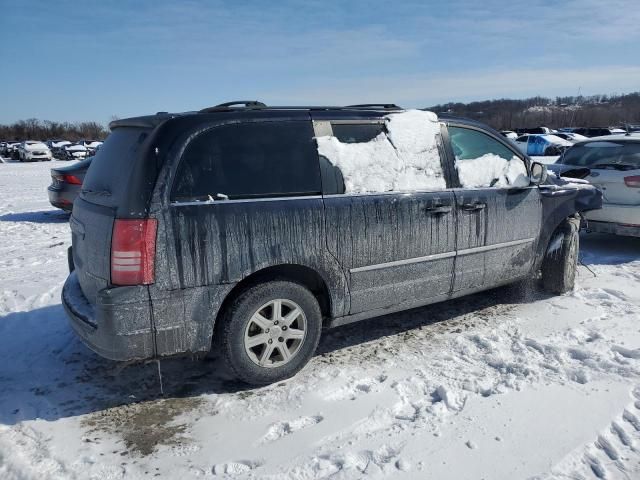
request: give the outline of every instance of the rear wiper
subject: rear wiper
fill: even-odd
[[[640,169],[640,166],[630,164],[616,163],[600,163],[588,168],[595,169],[611,169],[623,171],[631,170]]]
[[[110,191],[106,190],[102,190],[98,191],[89,189],[82,189],[81,192],[83,194],[95,195],[106,196],[110,196],[112,195]]]

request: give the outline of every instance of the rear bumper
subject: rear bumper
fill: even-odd
[[[640,225],[629,225],[610,222],[592,221],[588,221],[587,228],[588,232],[611,234],[626,236],[640,237]]]
[[[598,210],[590,211],[586,213],[586,217],[589,222],[601,222],[623,224],[640,225],[640,205],[624,205],[608,203],[603,203],[602,208]]]
[[[154,357],[155,352],[151,324],[150,306],[147,298],[140,299],[140,287],[122,287],[100,291],[95,305],[90,303],[83,294],[76,272],[72,272],[65,282],[62,293],[62,303],[69,317],[71,327],[87,346],[102,357],[118,361],[142,360]]]
[[[52,155],[50,154],[36,155],[28,153],[27,153],[23,156],[26,161],[39,161],[43,160],[48,161],[52,159]]]
[[[48,197],[50,202],[54,207],[62,209],[66,211],[70,212],[72,211],[73,203],[78,194],[78,190],[70,190],[60,189],[49,186],[48,189]]]

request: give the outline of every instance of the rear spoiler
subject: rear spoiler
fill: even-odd
[[[115,128],[126,127],[149,128],[154,128],[166,121],[179,115],[177,114],[170,114],[166,112],[158,112],[158,114],[115,120],[109,123],[109,129],[112,130]]]

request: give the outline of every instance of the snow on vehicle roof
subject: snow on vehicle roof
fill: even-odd
[[[431,111],[409,110],[404,112],[385,115],[386,130],[370,141],[358,143],[343,143],[334,136],[317,137],[318,152],[341,170],[344,180],[346,193],[353,193],[443,189],[446,185],[441,165],[437,144],[440,127],[437,115]]]
[[[625,134],[607,135],[595,137],[587,138],[576,143],[575,145],[581,145],[592,142],[597,141],[623,141],[640,142],[640,135],[639,135],[633,133],[629,135]]]
[[[548,141],[552,143],[569,146],[573,144],[570,142],[562,138],[552,134],[542,134],[544,135],[540,135]]]

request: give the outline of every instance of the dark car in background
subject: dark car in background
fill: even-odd
[[[18,152],[18,148],[21,142],[19,141],[9,141],[4,144],[1,153],[3,157],[9,158],[17,160],[19,157]]]
[[[543,165],[532,161],[498,132],[474,121],[432,115],[430,160],[438,172],[438,186],[354,192],[344,171],[319,152],[321,138],[342,148],[361,150],[361,161],[371,157],[371,142],[391,142],[392,114],[411,113],[398,121],[398,132],[423,132],[414,113],[390,106],[312,107],[269,107],[256,102],[234,102],[183,114],[160,114],[113,121],[111,134],[93,159],[69,221],[72,234],[71,271],[62,291],[62,301],[75,332],[89,347],[104,357],[123,361],[165,357],[178,354],[201,354],[215,348],[239,379],[252,384],[271,383],[294,375],[314,354],[322,329],[454,298],[528,278],[541,271],[543,286],[556,294],[573,288],[578,251],[580,213],[601,206],[601,195],[594,187],[552,183]],[[464,177],[487,159],[519,174],[499,181],[491,168],[482,171],[485,180]],[[400,134],[393,142],[417,137]]]
[[[81,160],[86,158],[90,156],[88,148],[78,143],[70,143],[61,147],[59,155],[59,160]]]
[[[62,155],[62,150],[64,146],[72,144],[72,142],[67,140],[57,139],[53,139],[46,142],[47,145],[51,151],[54,158],[60,159]]]
[[[87,150],[87,156],[91,156],[95,154],[97,150],[103,143],[102,141],[96,140],[81,140],[76,143],[86,148]]]
[[[52,182],[48,188],[48,195],[50,203],[55,207],[60,208],[70,213],[75,200],[81,190],[85,175],[92,161],[92,157],[83,161],[64,167],[60,167],[51,169],[51,174]]]
[[[571,129],[571,132],[591,138],[592,137],[596,137],[612,135],[623,134],[626,132],[621,129],[616,128],[604,127],[589,127],[585,128],[581,127],[582,128],[575,128]]]

